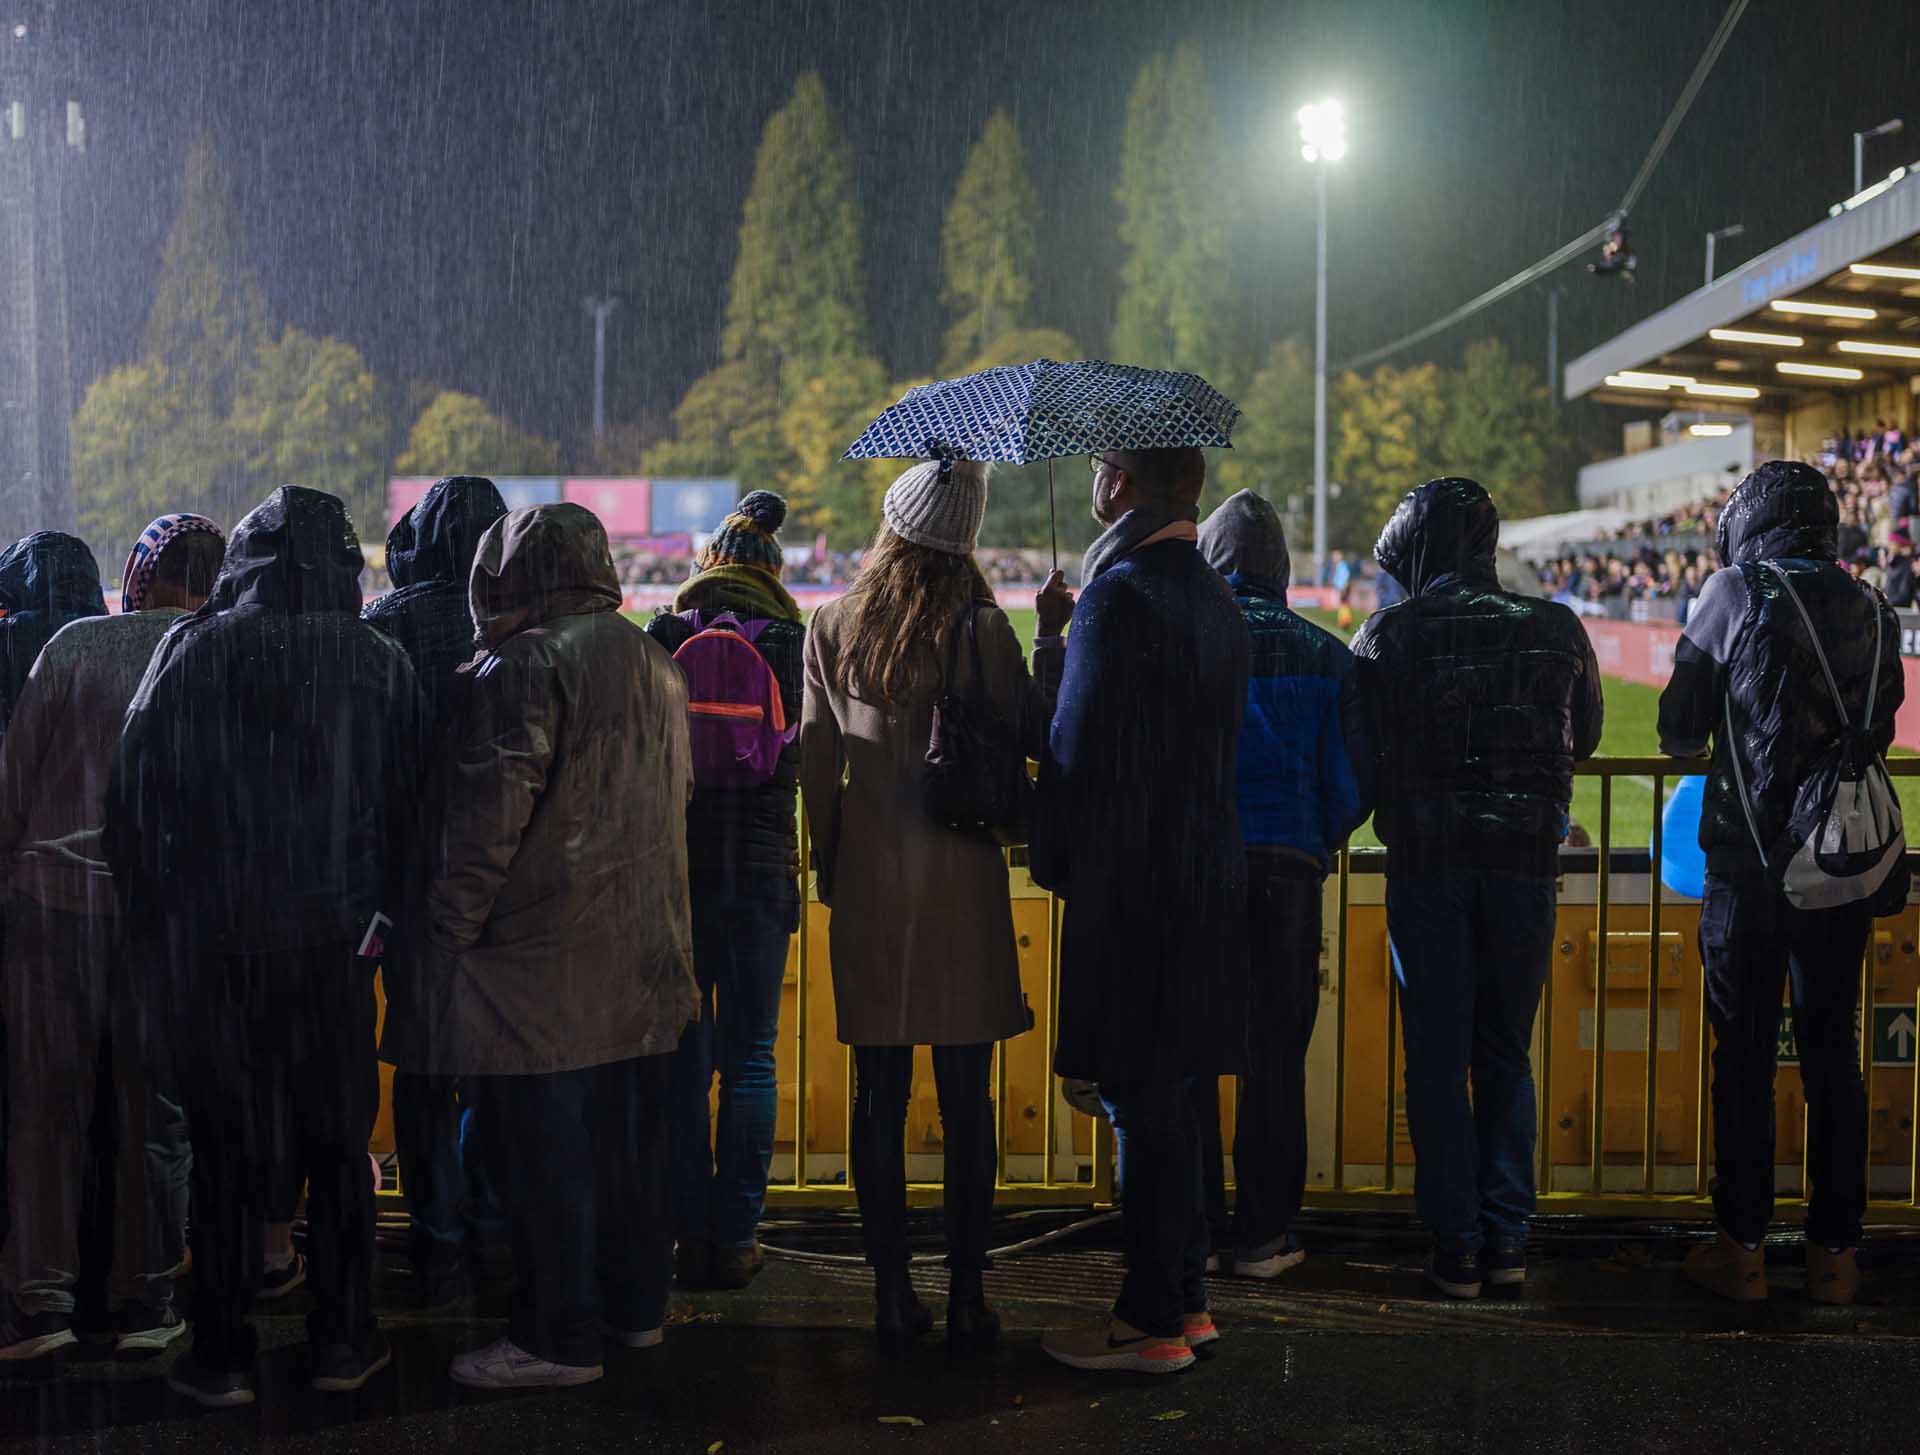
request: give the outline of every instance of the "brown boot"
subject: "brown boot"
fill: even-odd
[[[1856,1248],[1846,1248],[1834,1253],[1810,1241],[1806,1247],[1807,1287],[1809,1297],[1816,1302],[1834,1305],[1849,1306],[1855,1303],[1860,1285]]]
[[[1762,1301],[1768,1296],[1763,1252],[1759,1249],[1749,1249],[1720,1230],[1714,1241],[1694,1248],[1685,1259],[1684,1272],[1693,1283],[1734,1301]]]

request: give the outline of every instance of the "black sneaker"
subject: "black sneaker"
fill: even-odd
[[[22,1313],[11,1299],[5,1299],[4,1317],[0,1317],[0,1361],[13,1362],[37,1359],[78,1342],[70,1314],[47,1312],[30,1315]]]
[[[170,1389],[208,1409],[230,1408],[254,1403],[255,1395],[250,1376],[243,1372],[200,1368],[194,1353],[190,1352],[176,1359],[165,1379]]]
[[[1479,1252],[1450,1253],[1435,1247],[1426,1270],[1426,1277],[1431,1284],[1450,1298],[1466,1300],[1480,1297],[1483,1283],[1483,1269]]]
[[[712,1250],[710,1284],[715,1288],[725,1290],[745,1289],[764,1269],[765,1255],[757,1239],[745,1248],[717,1247]]]
[[[372,1376],[386,1369],[391,1364],[391,1347],[383,1333],[376,1329],[357,1346],[341,1343],[314,1346],[312,1354],[313,1366],[312,1388],[321,1392],[354,1392],[362,1388]]]
[[[256,1286],[256,1298],[271,1300],[286,1296],[305,1283],[307,1274],[306,1261],[302,1255],[295,1253],[290,1263],[280,1268],[263,1268]]]
[[[163,1352],[187,1332],[188,1323],[170,1308],[155,1309],[144,1305],[134,1305],[120,1312],[118,1333],[114,1343],[114,1351],[117,1356],[135,1356]]]
[[[1481,1255],[1485,1281],[1489,1286],[1507,1288],[1516,1287],[1524,1283],[1526,1276],[1526,1249],[1524,1244],[1506,1247],[1485,1247]]]

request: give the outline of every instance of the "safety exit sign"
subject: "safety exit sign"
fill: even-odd
[[[1912,1006],[1875,1006],[1874,1011],[1874,1035],[1872,1047],[1872,1064],[1876,1067],[1894,1068],[1915,1066],[1920,1047],[1920,1018]],[[1781,1065],[1798,1065],[1800,1059],[1789,1008],[1782,1007],[1778,1025],[1778,1060]],[[1856,1010],[1856,1030],[1860,1022]]]

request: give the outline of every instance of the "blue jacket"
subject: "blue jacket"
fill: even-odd
[[[1237,799],[1243,839],[1249,847],[1283,847],[1311,857],[1327,870],[1333,853],[1365,821],[1371,806],[1359,773],[1370,757],[1362,748],[1363,721],[1354,660],[1344,642],[1288,609],[1283,584],[1235,572],[1226,578],[1247,621],[1251,645],[1251,672],[1238,750]]]

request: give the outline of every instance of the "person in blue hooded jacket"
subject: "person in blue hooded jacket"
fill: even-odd
[[[507,512],[505,501],[490,478],[460,475],[442,478],[390,529],[386,549],[387,570],[395,589],[365,606],[361,618],[400,645],[413,666],[427,713],[427,742],[435,758],[459,693],[469,681],[456,670],[476,655],[476,633],[468,596],[474,556],[486,531]],[[396,1147],[409,1214],[414,1300],[423,1309],[444,1305],[468,1291],[468,1268],[483,1230],[497,1219],[492,1194],[476,1154],[482,1143],[456,1078],[424,1074],[404,1067],[396,1068],[391,1095]],[[382,972],[390,985],[408,971],[389,956]]]
[[[1251,646],[1251,672],[1238,747],[1236,793],[1248,871],[1249,1071],[1243,1079],[1234,1151],[1238,1195],[1231,1228],[1226,1227],[1217,1078],[1196,1078],[1194,1085],[1217,1256],[1241,1276],[1273,1279],[1306,1256],[1292,1229],[1302,1204],[1306,1177],[1305,1059],[1318,1011],[1323,882],[1336,852],[1368,814],[1362,715],[1353,656],[1338,638],[1292,612],[1285,601],[1292,567],[1282,522],[1270,501],[1244,490],[1226,501],[1199,528],[1199,553],[1226,579],[1247,622]]]

